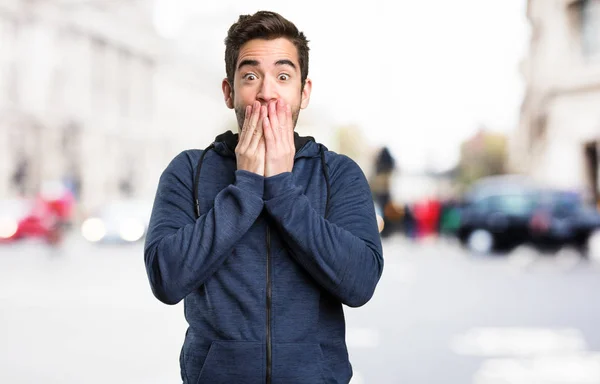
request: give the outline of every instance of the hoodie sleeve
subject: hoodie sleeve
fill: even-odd
[[[190,156],[183,152],[170,163],[160,178],[145,242],[144,257],[147,272],[153,293],[161,301],[167,304],[176,304],[191,292],[201,286],[223,263],[235,244],[248,230],[255,221],[263,209],[264,178],[251,172],[238,170],[235,174],[235,182],[217,193],[213,208],[206,212],[199,218],[195,219],[193,191],[193,168]]]
[[[302,192],[302,188],[295,185],[291,172],[265,178],[265,207],[276,223],[292,255],[320,285],[347,305],[353,307],[362,306],[371,298],[382,273],[383,265],[382,249],[371,192],[363,172],[354,161],[344,155],[339,155],[339,166],[332,167],[331,180],[330,212],[327,220],[312,208],[308,199]]]

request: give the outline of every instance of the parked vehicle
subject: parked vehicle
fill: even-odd
[[[34,238],[41,239],[51,244],[56,244],[61,241],[68,222],[69,215],[65,211],[57,210],[57,202],[53,200],[49,201],[39,197],[33,200],[27,199],[18,199],[4,200],[0,202],[0,242],[6,243],[28,238]]]
[[[575,247],[583,253],[586,252],[590,236],[600,229],[600,214],[595,207],[586,205],[579,194],[571,192],[556,190],[546,190],[540,192],[537,205],[530,222],[530,231],[532,243],[541,248],[555,248],[567,245]]]
[[[584,253],[592,235],[600,231],[600,213],[592,206],[586,205],[580,195],[574,192],[544,188],[536,185],[527,179],[512,176],[484,179],[478,183],[465,195],[465,199],[460,209],[460,217],[457,235],[462,244],[472,251],[480,253],[489,253],[495,251],[504,251],[522,244],[529,244],[539,249],[546,250],[570,245],[576,247]]]
[[[487,194],[478,195],[476,199],[464,203],[460,211],[460,219],[457,232],[458,239],[470,250],[480,253],[489,253],[496,250],[506,250],[529,241],[529,226],[535,207],[535,192],[526,188],[519,190],[514,189],[508,190],[499,189],[495,191],[490,190]]]

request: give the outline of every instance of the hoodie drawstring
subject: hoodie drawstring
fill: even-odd
[[[325,159],[325,157],[324,148],[322,144],[320,146],[320,150],[321,162],[323,173],[325,179],[327,191],[326,198],[325,220],[326,219],[328,218],[330,201],[330,185],[329,174]]]
[[[200,176],[201,169],[203,162],[205,156],[209,150],[214,149],[214,143],[212,143],[204,150],[198,162],[195,176],[194,181],[193,195],[195,200],[195,209],[196,219],[200,218],[200,210],[198,185]]]

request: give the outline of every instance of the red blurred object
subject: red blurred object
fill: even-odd
[[[55,189],[50,194],[42,192],[32,201],[24,200],[16,200],[7,204],[12,204],[12,215],[4,218],[4,225],[12,225],[16,224],[16,231],[7,231],[0,236],[0,242],[12,241],[25,238],[41,238],[52,244],[60,242],[66,229],[70,224],[73,212],[75,200],[71,192],[65,188],[61,189]]]
[[[441,205],[439,201],[435,199],[427,199],[416,203],[414,206],[414,215],[417,222],[417,236],[420,238],[437,234],[438,223],[440,215]]]

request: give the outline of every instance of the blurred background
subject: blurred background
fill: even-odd
[[[310,74],[314,84],[310,106],[300,114],[297,130],[356,160],[369,180],[380,225],[386,267],[374,298],[362,308],[346,309],[348,344],[354,371],[353,383],[600,384],[600,136],[600,0],[537,0],[373,1],[355,6],[339,1],[284,4],[274,0],[199,2],[187,0],[0,0],[0,383],[180,383],[178,357],[186,329],[182,303],[167,307],[152,297],[143,264],[143,241],[159,176],[172,158],[185,149],[206,147],[218,133],[237,129],[233,112],[224,107],[220,84],[225,75],[223,39],[236,17],[263,9],[274,10],[293,21],[311,42]]]

